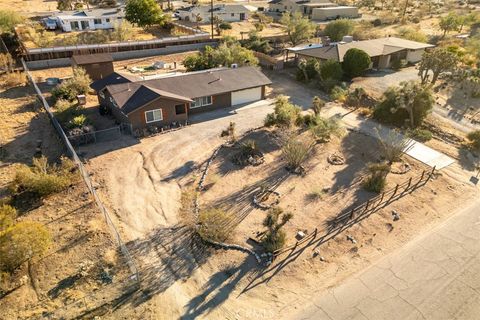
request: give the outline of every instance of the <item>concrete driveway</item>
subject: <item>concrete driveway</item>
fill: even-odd
[[[480,319],[480,215],[480,202],[477,201],[468,208],[461,211],[426,235],[416,239],[399,250],[386,257],[359,274],[349,279],[344,283],[312,301],[312,305],[290,319],[328,319],[332,320],[355,319],[379,319],[392,320],[423,319],[447,320],[456,319]]]

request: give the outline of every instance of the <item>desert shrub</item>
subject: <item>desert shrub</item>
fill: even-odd
[[[313,143],[310,141],[302,141],[298,139],[293,138],[286,142],[282,149],[282,153],[283,157],[287,163],[287,167],[293,171],[301,167],[303,163],[307,160],[313,149]]]
[[[12,226],[17,215],[17,212],[15,208],[9,205],[5,204],[4,204],[0,206],[0,234],[8,228]]]
[[[348,106],[356,108],[360,107],[362,103],[367,96],[367,94],[365,90],[361,87],[358,87],[353,90],[349,91],[348,92],[348,93],[345,100],[345,104]]]
[[[201,211],[199,215],[199,223],[198,232],[202,239],[213,241],[222,242],[228,238],[230,231],[227,226],[231,219],[227,212],[221,209],[217,208],[212,208]]]
[[[345,89],[339,86],[334,86],[330,94],[331,99],[336,101],[343,102],[345,101],[348,93],[348,90]]]
[[[60,100],[57,100],[54,106],[55,111],[54,112],[55,116],[61,124],[65,126],[74,118],[80,115],[81,113],[81,108],[79,105],[63,99],[58,99]]]
[[[375,27],[378,27],[382,25],[382,23],[381,19],[377,18],[372,21],[371,20],[371,24]]]
[[[344,130],[339,119],[333,117],[329,118],[325,118],[317,116],[314,122],[310,127],[310,131],[314,139],[318,142],[328,142],[332,135],[341,136],[344,132]]]
[[[70,120],[69,125],[70,128],[78,128],[83,126],[87,124],[88,122],[88,120],[86,116],[82,114],[79,115],[74,117]]]
[[[324,34],[328,36],[332,41],[340,41],[344,38],[343,37],[352,33],[354,29],[354,22],[350,20],[346,19],[340,19],[331,22],[327,24],[326,28],[325,26]]]
[[[340,62],[337,61],[332,59],[330,59],[326,61],[321,63],[319,68],[319,72],[321,79],[325,81],[325,80],[330,79],[339,81],[342,79],[343,75],[343,70]]]
[[[268,114],[263,122],[267,126],[271,126],[290,127],[297,123],[298,119],[300,116],[301,108],[289,102],[288,98],[282,95],[277,97],[275,104],[274,113]]]
[[[15,178],[11,185],[11,190],[15,192],[28,191],[43,197],[58,192],[63,191],[78,179],[78,174],[76,171],[74,163],[69,158],[61,158],[61,165],[50,165],[44,156],[33,159],[33,166],[21,165],[16,170]]]
[[[312,201],[312,202],[321,200],[327,192],[324,188],[317,187],[313,187],[315,188],[312,188],[311,192],[308,193],[306,197],[307,200]]]
[[[343,70],[346,76],[350,78],[357,77],[363,75],[365,71],[370,67],[371,61],[370,56],[364,51],[360,49],[354,48],[350,48],[345,54],[342,65]]]
[[[368,166],[368,171],[369,175],[363,183],[363,187],[368,191],[379,193],[385,189],[386,183],[386,178],[390,170],[390,166],[385,163],[375,163]]]
[[[409,40],[414,41],[425,43],[429,40],[425,33],[418,29],[416,29],[409,27],[403,27],[398,30],[398,36],[405,39]]]
[[[331,79],[322,79],[319,81],[319,85],[320,89],[327,93],[331,94],[334,88],[337,87],[341,87],[341,83],[337,80],[333,79],[329,78]]]
[[[361,107],[357,109],[357,113],[362,116],[365,117],[369,117],[371,116],[373,111],[372,110],[371,108],[365,107]]]
[[[269,210],[266,217],[263,222],[263,225],[267,228],[267,232],[262,240],[262,244],[267,252],[273,252],[280,249],[285,245],[286,239],[286,235],[282,228],[287,222],[293,218],[293,214],[289,212],[285,213],[282,209],[278,207],[274,207]]]
[[[89,90],[89,86],[91,81],[90,77],[86,73],[86,71],[82,68],[75,68],[73,73],[73,77],[68,79],[64,81],[58,86],[52,90],[52,96],[55,100],[62,99],[72,101],[76,98],[77,95],[86,94]]]
[[[394,162],[399,161],[401,157],[408,147],[409,141],[405,136],[395,130],[388,130],[388,133],[382,135],[376,127],[375,129],[376,135],[378,140],[380,144],[380,148],[383,156],[390,164]]]
[[[6,88],[10,88],[14,87],[23,86],[25,85],[27,81],[25,73],[21,72],[11,72],[7,73],[2,77],[3,83]]]
[[[9,271],[13,271],[27,261],[35,257],[43,254],[47,249],[51,242],[51,237],[47,229],[41,223],[27,221],[23,221],[9,228],[3,233],[0,236],[0,270]]]
[[[0,33],[8,33],[13,32],[14,26],[21,23],[26,19],[18,13],[12,10],[0,10]]]
[[[237,138],[236,135],[236,126],[235,122],[230,122],[228,127],[221,132],[221,137],[229,137],[231,142],[235,142]]]
[[[322,100],[322,99],[317,96],[315,96],[312,100],[312,105],[311,109],[313,110],[315,115],[319,115],[321,111],[321,110],[325,105],[325,101]]]
[[[311,80],[316,78],[318,75],[320,64],[318,60],[314,58],[311,58],[307,59],[302,59],[297,66],[297,72],[296,79],[299,81],[303,81],[307,82]]]
[[[469,140],[470,145],[475,151],[480,152],[480,130],[470,132],[467,136],[468,141]]]
[[[408,134],[411,138],[416,140],[420,142],[426,142],[432,139],[433,137],[433,133],[428,130],[422,129],[418,129],[418,128],[408,132]]]

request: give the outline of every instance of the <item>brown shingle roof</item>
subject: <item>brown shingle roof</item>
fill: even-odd
[[[98,54],[80,55],[75,55],[71,58],[73,62],[74,62],[78,65],[82,65],[89,64],[107,62],[112,62],[113,60],[112,55],[107,53],[102,53]]]
[[[132,75],[119,73],[118,72],[114,72],[109,75],[103,78],[95,81],[90,84],[91,88],[98,92],[99,91],[104,88],[108,85],[120,84],[122,83],[133,82],[142,80],[140,77]]]
[[[214,95],[272,84],[271,81],[258,69],[254,67],[241,67],[243,68],[231,69],[226,68],[206,70],[198,72],[194,72],[178,75],[142,81],[112,85],[107,86],[107,89],[119,108],[125,113],[131,112],[161,95],[174,100],[182,100]]]

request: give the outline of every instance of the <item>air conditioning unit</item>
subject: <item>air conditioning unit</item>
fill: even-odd
[[[235,64],[231,64],[231,68],[234,69],[238,68],[238,64],[234,63]]]

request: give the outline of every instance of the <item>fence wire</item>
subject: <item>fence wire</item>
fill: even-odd
[[[122,240],[120,235],[112,220],[109,212],[103,204],[96,191],[89,176],[89,174],[82,163],[57,119],[54,116],[48,103],[36,83],[27,67],[27,65],[22,57],[21,62],[25,72],[30,83],[31,83],[49,118],[51,123],[57,132],[60,138],[66,147],[68,155],[70,156],[76,165],[90,193],[93,197],[97,206],[103,215],[110,229],[113,236],[126,260],[126,262],[132,274],[130,279],[140,282],[138,269],[129,251]]]

